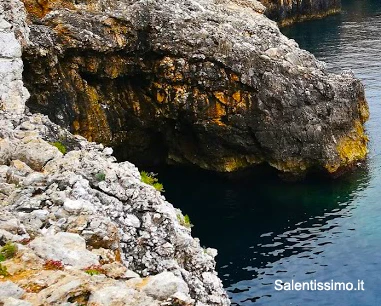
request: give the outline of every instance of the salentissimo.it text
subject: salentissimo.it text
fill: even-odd
[[[357,280],[357,282],[339,282],[332,280],[324,282],[320,282],[316,280],[312,280],[308,281],[300,282],[293,280],[289,282],[281,280],[276,280],[274,286],[275,290],[280,291],[364,291],[364,280]]]

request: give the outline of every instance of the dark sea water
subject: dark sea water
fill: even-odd
[[[299,183],[285,183],[270,174],[236,180],[227,180],[207,172],[168,168],[161,171],[159,178],[165,185],[167,199],[190,215],[191,220],[194,225],[193,234],[201,239],[202,245],[218,248],[217,268],[234,305],[317,305],[374,306],[381,305],[381,117],[381,0],[343,0],[343,14],[316,21],[307,22],[283,29],[284,34],[295,39],[304,48],[312,52],[318,59],[326,61],[331,71],[338,72],[342,69],[351,69],[364,82],[372,116],[366,126],[370,138],[369,157],[366,167],[340,179],[332,181],[306,181]],[[273,284],[277,278],[287,283],[293,279],[300,282],[314,280],[321,281],[356,282],[363,279],[365,291],[276,291]]]

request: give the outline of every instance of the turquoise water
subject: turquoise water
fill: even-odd
[[[351,69],[364,82],[372,116],[366,126],[370,139],[368,159],[364,168],[335,181],[323,181],[311,180],[298,183],[284,183],[265,170],[263,174],[236,180],[227,180],[207,172],[184,169],[170,168],[160,172],[160,180],[164,183],[167,199],[190,215],[191,220],[194,225],[193,234],[201,239],[202,244],[218,248],[218,271],[231,298],[233,305],[345,305],[354,306],[381,305],[381,144],[379,134],[381,130],[381,1],[377,0],[343,1],[343,13],[321,20],[303,23],[283,30],[286,35],[293,38],[304,48],[312,52],[318,58],[327,62],[330,70],[338,72],[342,69]],[[293,279],[300,282],[313,280],[322,281],[354,282],[356,286],[359,279],[364,281],[364,291],[276,291],[273,286],[277,278],[287,283]]]

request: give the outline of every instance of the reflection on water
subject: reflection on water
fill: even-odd
[[[343,13],[323,20],[307,22],[283,29],[283,33],[293,38],[303,47],[315,54],[318,58],[327,62],[329,70],[337,72],[341,69],[351,69],[365,83],[371,116],[366,128],[370,138],[370,156],[366,168],[335,181],[308,181],[301,183],[283,183],[273,176],[249,177],[239,181],[230,181],[206,172],[170,168],[158,171],[164,184],[167,198],[191,217],[194,235],[199,237],[204,245],[215,247],[219,252],[217,268],[234,305],[345,305],[354,306],[381,305],[381,188],[381,145],[378,134],[381,128],[381,63],[379,59],[381,48],[381,0],[343,1]],[[279,292],[274,289],[275,279],[286,281],[332,280],[357,283],[357,279],[364,280],[365,291],[342,292],[300,291]]]
[[[204,245],[215,247],[219,250],[218,263],[218,271],[235,305],[247,305],[264,300],[264,305],[283,305],[277,303],[283,300],[283,296],[279,294],[279,301],[275,298],[274,281],[283,277],[287,280],[297,276],[300,281],[311,279],[316,272],[328,266],[323,259],[328,245],[334,244],[337,237],[343,234],[348,235],[357,229],[356,225],[351,223],[347,228],[342,227],[345,219],[351,218],[356,207],[355,200],[363,191],[368,189],[370,177],[366,168],[337,181],[322,182],[314,180],[301,183],[284,183],[273,176],[262,179],[246,177],[244,181],[232,181],[221,178],[207,172],[185,169],[169,168],[160,172],[160,179],[164,182],[168,199],[182,208],[184,212],[189,214],[194,227],[193,234],[200,238]]]

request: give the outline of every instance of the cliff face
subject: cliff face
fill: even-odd
[[[198,239],[192,238],[190,227],[181,212],[173,207],[155,188],[141,182],[141,177],[137,168],[128,162],[118,163],[112,155],[112,149],[88,141],[80,136],[75,136],[53,123],[45,115],[25,113],[25,103],[29,95],[22,82],[23,63],[21,59],[21,44],[28,44],[28,29],[25,24],[25,14],[23,6],[18,0],[3,0],[0,4],[0,268],[0,305],[101,305],[151,306],[180,305],[184,306],[229,305],[229,301],[215,270],[215,250],[202,248]]]
[[[28,105],[33,111],[47,114],[55,122],[89,139],[112,146],[126,159],[139,163],[165,162],[195,165],[202,168],[224,172],[231,172],[264,162],[284,172],[300,175],[313,168],[333,174],[349,167],[365,157],[367,151],[363,125],[369,114],[362,84],[349,73],[334,75],[327,73],[322,63],[281,34],[276,24],[262,14],[264,8],[259,2],[250,0],[221,1],[203,0],[178,2],[173,0],[146,1],[102,1],[81,2],[66,0],[38,4],[32,0],[24,0],[30,21],[30,44],[23,54],[25,65],[24,80],[31,94]]]
[[[309,19],[321,18],[326,16],[332,14],[338,13],[341,9],[341,0],[260,0],[261,3],[267,7],[266,14],[270,19],[277,21],[280,26],[285,26],[297,22],[303,21]]]

